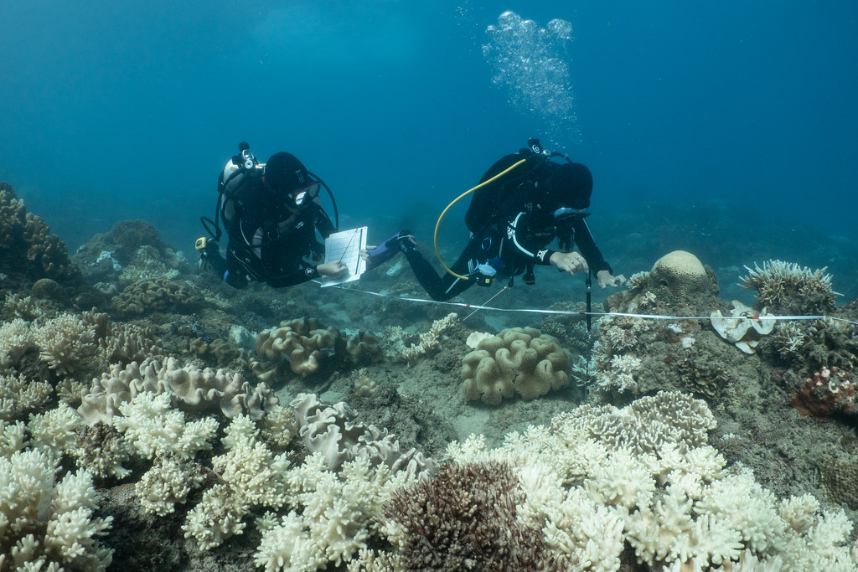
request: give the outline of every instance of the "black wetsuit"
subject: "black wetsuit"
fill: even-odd
[[[549,176],[555,164],[546,161],[541,167],[527,170],[523,176],[514,171],[495,183],[500,186],[508,186],[507,190],[495,189],[507,197],[500,206],[474,196],[466,220],[472,232],[470,241],[456,262],[450,267],[453,272],[465,276],[473,275],[478,264],[489,264],[497,273],[498,277],[506,278],[523,274],[531,265],[550,265],[550,256],[557,251],[546,248],[556,238],[561,252],[570,252],[575,243],[594,274],[602,270],[613,271],[600,252],[584,219],[578,219],[556,226],[547,207],[533,198],[540,196],[535,191]],[[407,245],[403,249],[417,279],[431,297],[436,300],[447,300],[462,292],[475,283],[473,279],[463,280],[445,272],[441,277],[417,249]],[[485,181],[522,159],[522,155],[508,155],[493,165],[480,181]],[[486,221],[482,226],[475,221]]]
[[[216,251],[208,254],[207,260],[224,281],[237,288],[245,287],[250,279],[267,283],[274,287],[292,286],[316,278],[318,274],[314,267],[324,258],[324,244],[317,239],[316,230],[324,239],[336,230],[318,198],[297,213],[292,213],[280,199],[260,180],[254,180],[251,187],[235,199],[235,216],[224,220],[229,239],[225,259]]]

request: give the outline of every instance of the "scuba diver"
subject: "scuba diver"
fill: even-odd
[[[227,163],[218,180],[219,199],[217,204],[215,221],[201,216],[202,224],[213,238],[198,238],[195,246],[201,257],[201,266],[207,264],[230,286],[243,289],[250,280],[265,282],[274,287],[292,286],[319,277],[341,278],[349,272],[342,262],[319,263],[324,257],[324,244],[317,239],[317,230],[323,240],[338,229],[323,208],[318,193],[323,186],[330,193],[323,181],[308,171],[294,155],[284,152],[276,153],[264,164],[259,163],[252,154],[247,143],[240,143],[238,154]],[[222,235],[217,219],[222,219],[229,240],[223,257],[218,242]]]
[[[588,216],[593,182],[591,173],[585,165],[573,162],[565,154],[544,152],[537,139],[530,139],[528,148],[499,159],[483,176],[478,186],[462,195],[447,208],[473,191],[473,197],[465,218],[466,224],[471,232],[470,241],[456,262],[449,269],[438,256],[447,273],[440,277],[417,248],[414,238],[408,231],[403,231],[368,253],[376,265],[399,250],[404,253],[418,281],[434,300],[448,300],[476,283],[488,287],[496,277],[510,278],[523,274],[525,283],[534,284],[533,265],[552,265],[562,272],[573,274],[582,272],[594,274],[600,287],[618,286],[626,282],[623,275],[614,276],[613,271],[600,252],[584,219]],[[558,251],[547,247],[556,238]],[[552,161],[553,157],[562,157],[566,162]],[[577,245],[579,252],[572,252],[573,245]],[[436,254],[438,228],[436,225]]]

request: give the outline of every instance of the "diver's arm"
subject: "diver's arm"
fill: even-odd
[[[330,218],[320,204],[318,204],[313,206],[316,210],[314,221],[315,226],[323,238],[327,238],[337,230]],[[316,201],[318,201],[317,197]]]
[[[573,222],[574,234],[574,240],[587,263],[594,273],[598,273],[605,270],[612,274],[614,273],[610,265],[604,258],[593,238],[589,228],[585,220],[581,219]]]
[[[270,277],[264,281],[271,286],[276,288],[294,286],[315,279],[326,277],[339,278],[349,269],[341,262],[333,262],[319,264],[315,266],[306,266],[284,274],[274,277]]]
[[[521,256],[525,257],[532,263],[538,265],[553,265],[551,259],[558,251],[546,248],[527,240],[522,234],[517,231],[517,226],[520,220],[525,219],[527,215],[523,212],[519,212],[507,225],[507,244]]]

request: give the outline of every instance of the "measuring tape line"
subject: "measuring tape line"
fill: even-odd
[[[503,308],[468,303],[440,301],[419,298],[403,297],[398,297],[352,287],[347,288],[337,285],[335,288],[396,300],[419,303],[424,303],[465,308],[469,309],[502,312],[510,312],[583,316],[611,316],[663,320],[711,320],[710,316],[670,316],[613,312],[594,312],[539,309]],[[796,316],[779,316],[765,315],[763,316],[722,316],[723,319],[746,319],[763,321],[768,320],[790,321],[815,320],[827,319],[858,326],[858,322],[840,318],[822,315]]]

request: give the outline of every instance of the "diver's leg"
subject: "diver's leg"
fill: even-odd
[[[415,247],[412,246],[403,250],[418,281],[421,285],[434,300],[442,301],[447,300],[466,290],[473,284],[473,280],[463,280],[447,272],[440,277],[432,266]],[[451,268],[455,273],[462,275],[468,273],[468,263],[473,257],[472,242],[463,252]]]

